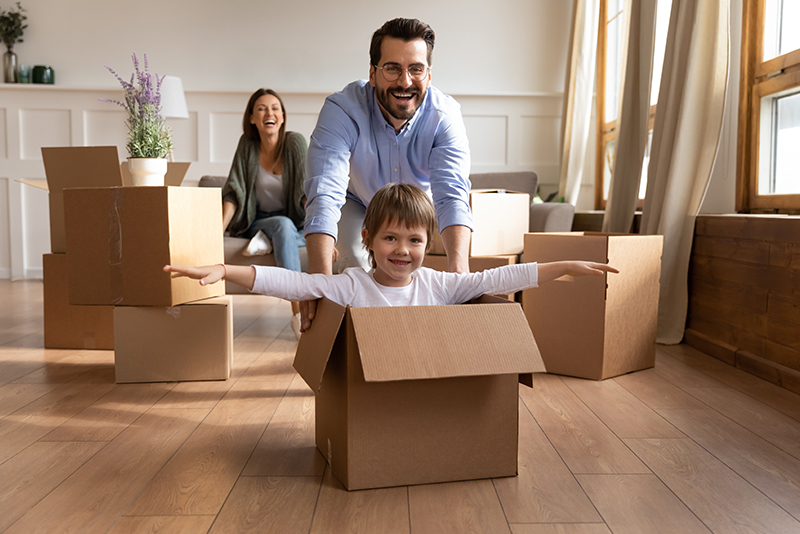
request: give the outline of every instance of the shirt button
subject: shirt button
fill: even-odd
[[[393,146],[397,146],[397,143],[395,142],[393,142]]]
[[[398,172],[398,169],[396,168],[394,168],[394,172]]]

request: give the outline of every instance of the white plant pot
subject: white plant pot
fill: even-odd
[[[128,158],[128,169],[131,175],[133,186],[165,186],[165,177],[168,166],[167,158]]]

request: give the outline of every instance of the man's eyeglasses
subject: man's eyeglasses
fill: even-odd
[[[393,82],[398,80],[405,69],[408,72],[409,77],[413,80],[418,81],[422,81],[429,72],[430,68],[420,65],[412,65],[406,69],[396,64],[391,64],[381,67],[374,65],[375,69],[380,69],[384,78],[388,82]]]

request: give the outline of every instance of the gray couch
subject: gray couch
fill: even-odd
[[[470,178],[473,189],[503,189],[512,191],[527,192],[533,200],[536,193],[538,182],[537,173],[528,171],[514,172],[482,173],[471,174]],[[562,203],[531,204],[529,231],[534,232],[567,232],[571,230],[574,213],[574,206]],[[248,239],[226,236],[224,240],[225,262],[232,265],[260,265],[275,266],[275,260],[272,254],[250,257],[242,255],[249,241]],[[199,187],[222,187],[228,177],[223,176],[203,176],[199,182]],[[300,256],[303,272],[308,270],[306,247],[300,247]],[[246,291],[232,284],[227,284],[226,289],[228,293],[241,293]]]

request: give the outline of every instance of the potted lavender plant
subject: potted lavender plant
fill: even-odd
[[[171,134],[161,113],[160,92],[163,77],[150,75],[146,53],[144,57],[144,70],[140,70],[138,59],[135,52],[132,57],[135,71],[131,76],[131,82],[124,81],[111,67],[105,66],[119,81],[124,91],[124,101],[101,99],[103,101],[115,103],[127,111],[128,140],[126,145],[129,154],[128,167],[133,179],[133,185],[164,185],[164,179],[167,169],[167,157],[172,147]]]

